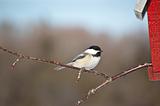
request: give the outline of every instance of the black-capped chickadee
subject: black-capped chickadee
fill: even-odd
[[[85,68],[87,70],[91,70],[95,68],[98,64],[101,58],[101,53],[102,51],[100,47],[98,46],[92,45],[94,46],[91,46],[85,50],[85,51],[74,58],[71,62],[67,63],[67,65],[70,65],[74,67],[81,68]],[[61,70],[65,68],[66,67],[57,67],[54,69],[59,70]]]

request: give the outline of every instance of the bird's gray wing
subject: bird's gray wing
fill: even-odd
[[[70,62],[65,65],[71,65],[72,67],[73,61],[74,63],[77,59],[81,59],[84,58],[87,54],[88,53],[83,53],[81,54],[80,54],[74,58],[71,62]],[[58,71],[64,69],[66,67],[64,67],[59,66],[54,69]]]
[[[86,55],[86,53],[81,53],[83,54],[80,54],[73,59],[72,62],[74,62],[78,59],[81,59],[85,57]]]

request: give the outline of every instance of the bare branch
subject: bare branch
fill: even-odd
[[[0,45],[0,50],[1,50],[10,54],[17,57],[16,61],[12,64],[12,68],[14,68],[17,63],[18,63],[20,59],[25,59],[32,60],[36,61],[50,64],[54,64],[60,66],[72,69],[76,69],[74,70],[78,71],[82,69],[75,67],[69,65],[63,64],[59,62],[54,60],[50,60],[38,58],[30,56],[25,55],[21,53],[15,52],[1,46]],[[90,73],[95,75],[100,76],[106,79],[107,78],[109,77],[104,73],[102,73],[92,70],[85,70],[84,68],[83,72]]]
[[[79,100],[78,99],[77,103],[74,105],[77,106],[83,103],[88,100],[90,96],[94,95],[99,90],[113,81],[127,75],[131,73],[139,70],[140,69],[152,66],[152,64],[150,63],[146,63],[142,65],[140,65],[136,67],[130,69],[119,73],[111,77],[110,77],[104,73],[100,73],[94,70],[84,70],[83,68],[83,70],[79,68],[67,65],[66,65],[54,60],[49,60],[37,58],[29,56],[19,53],[9,50],[1,46],[0,45],[0,50],[1,50],[17,57],[16,61],[12,64],[13,69],[14,68],[16,64],[21,60],[19,59],[25,59],[32,60],[36,61],[50,64],[54,64],[60,66],[73,69],[77,70],[79,72],[78,75],[77,80],[79,80],[81,76],[81,73],[84,72],[90,73],[95,75],[100,76],[106,79],[105,80],[105,81],[99,85],[95,88],[93,88],[90,90],[89,90],[87,94]]]
[[[83,103],[87,100],[88,100],[90,96],[95,94],[98,90],[106,85],[107,85],[113,81],[127,75],[131,73],[139,70],[140,69],[152,66],[152,64],[150,63],[146,63],[142,65],[140,65],[138,66],[125,71],[119,73],[113,76],[108,78],[109,79],[105,79],[107,80],[105,81],[101,84],[97,86],[97,87],[90,90],[89,90],[87,94],[79,100],[78,99],[77,103],[74,105],[77,106]]]

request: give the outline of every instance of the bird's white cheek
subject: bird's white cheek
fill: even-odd
[[[95,54],[99,51],[97,51],[93,49],[88,49],[84,52],[87,53],[91,54]]]

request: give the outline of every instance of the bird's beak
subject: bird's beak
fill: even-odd
[[[102,50],[99,52],[104,52]]]

